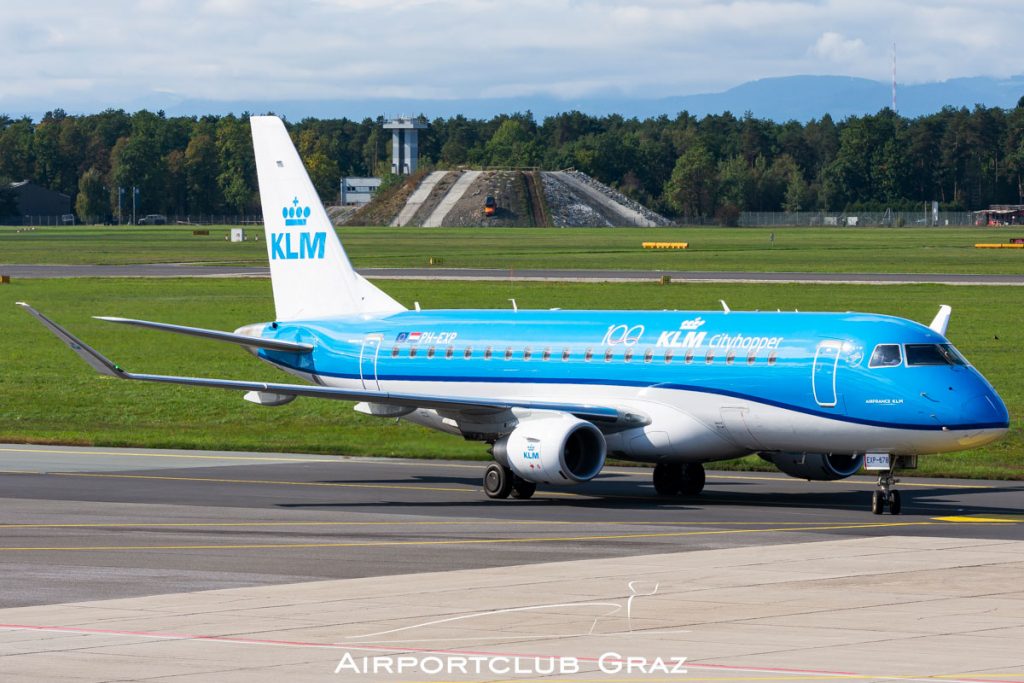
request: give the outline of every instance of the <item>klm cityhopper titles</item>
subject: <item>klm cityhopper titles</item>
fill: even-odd
[[[470,310],[410,311],[354,272],[281,120],[270,116],[251,119],[277,320],[227,332],[121,318],[105,320],[234,343],[308,384],[281,384],[129,373],[26,304],[21,304],[98,372],[117,378],[242,390],[246,400],[264,406],[282,406],[299,396],[358,401],[356,410],[370,415],[402,419],[491,445],[495,462],[486,469],[482,487],[491,498],[530,498],[538,484],[569,487],[597,477],[608,456],[653,464],[654,487],[660,495],[697,495],[705,485],[703,464],[758,453],[788,475],[809,480],[841,480],[867,467],[880,473],[871,510],[901,511],[894,472],[920,455],[973,448],[996,440],[1008,431],[1009,414],[995,390],[944,337],[951,311],[944,305],[929,326],[891,316],[857,313],[582,311]]]

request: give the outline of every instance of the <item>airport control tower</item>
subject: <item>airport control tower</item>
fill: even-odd
[[[407,175],[412,173],[416,170],[418,159],[418,131],[427,128],[427,124],[409,117],[397,117],[384,124],[384,129],[391,130],[393,134],[392,143],[393,153],[392,172],[399,175]]]

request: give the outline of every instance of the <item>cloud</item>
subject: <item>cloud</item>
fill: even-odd
[[[1012,48],[1020,22],[1018,0],[628,0],[321,0],[310,2],[267,0],[115,0],[98,6],[73,0],[49,0],[44,3],[10,3],[0,30],[0,56],[6,67],[0,86],[0,101],[9,114],[26,91],[45,93],[51,104],[71,109],[88,94],[90,106],[126,106],[159,92],[172,92],[183,98],[222,100],[359,99],[381,95],[447,98],[542,94],[571,99],[608,93],[654,97],[723,90],[751,79],[820,72],[888,81],[892,39],[899,40],[900,81],[915,82],[978,75],[1008,76],[1022,71]],[[94,83],[90,92],[66,84]]]
[[[860,39],[848,39],[838,33],[829,31],[822,34],[810,49],[811,54],[825,60],[840,63],[850,62],[862,58],[866,50],[865,43]]]

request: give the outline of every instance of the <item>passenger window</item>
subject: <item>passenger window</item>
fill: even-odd
[[[706,353],[705,358],[705,363],[709,365],[713,363],[714,361],[714,353],[711,349]]]
[[[607,348],[604,355],[604,359],[606,363],[612,361],[613,357],[613,349],[609,348]]]
[[[571,353],[569,348],[564,348],[562,354],[562,361],[568,361],[570,358]]]
[[[505,351],[504,358],[506,361],[510,361],[512,359],[513,355],[513,351],[512,347],[507,347]]]
[[[592,358],[593,354],[593,352],[591,348],[587,348],[585,352],[584,358],[585,362],[590,362]]]
[[[471,346],[467,346],[464,352],[464,358],[468,360],[472,358],[472,348]]]
[[[485,348],[484,357],[485,360],[491,360],[493,351],[491,346],[489,346]]]
[[[684,364],[691,364],[693,360],[694,354],[693,349],[688,349],[684,357]]]
[[[523,355],[523,360],[525,361],[529,361],[532,356],[532,352],[531,348],[528,346],[524,348]]]
[[[652,362],[653,356],[653,349],[649,348],[645,350],[644,357],[644,363],[648,363]]]
[[[417,354],[417,347],[414,346],[409,348],[409,358],[415,358]]]
[[[875,347],[869,362],[869,368],[888,367],[892,367],[901,365],[902,361],[900,346],[897,344],[880,344]]]
[[[672,362],[674,355],[673,351],[670,349],[665,352],[664,361],[666,364],[670,364]]]
[[[632,348],[627,348],[627,349],[624,354],[624,361],[628,363],[629,362],[631,362],[634,352]]]
[[[434,357],[435,353],[435,346],[430,346],[427,352],[427,357],[428,359],[432,359]]]
[[[733,365],[735,358],[735,353],[732,349],[727,352],[726,361],[726,365]]]
[[[754,365],[756,358],[756,352],[752,349],[748,354],[746,361],[748,365]]]
[[[452,358],[454,354],[454,350],[453,346],[448,346],[446,350],[445,357],[446,359],[450,359]]]
[[[549,347],[548,347],[546,348],[545,348],[542,354],[542,361],[547,361],[550,359],[551,355],[551,351]]]
[[[391,356],[392,358],[396,358],[400,355],[399,354],[400,351],[398,346],[394,346],[392,349]]]
[[[767,359],[768,366],[775,366],[777,359],[777,355],[776,351],[771,351]]]

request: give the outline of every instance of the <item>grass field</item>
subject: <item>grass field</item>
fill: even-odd
[[[127,446],[242,449],[422,457],[486,457],[484,446],[408,425],[357,415],[347,403],[301,399],[281,408],[262,408],[242,401],[238,392],[125,382],[99,377],[13,303],[23,299],[64,324],[125,367],[135,371],[285,381],[289,378],[229,345],[117,326],[90,319],[90,315],[118,315],[230,330],[244,324],[273,318],[269,281],[244,279],[18,280],[0,289],[0,441]],[[1001,392],[1013,417],[1012,432],[1005,440],[973,452],[922,458],[921,475],[1024,478],[1024,376],[1020,371],[1019,335],[1024,326],[1020,289],[999,287],[693,284],[619,284],[391,281],[380,286],[408,305],[416,299],[426,308],[507,306],[511,296],[524,308],[671,308],[716,309],[723,298],[735,309],[869,310],[929,321],[941,302],[955,307],[949,337]]]
[[[509,229],[491,228],[343,228],[341,236],[355,267],[428,267],[431,257],[443,259],[443,267],[623,269],[668,270],[720,270],[800,272],[870,272],[1024,274],[1024,250],[978,250],[973,245],[979,242],[1003,242],[1024,232],[1013,228],[913,228],[891,229],[855,228],[621,228]],[[149,227],[41,227],[29,232],[0,226],[0,263],[45,264],[209,263],[266,264],[266,251],[261,228],[249,232],[261,240],[235,244],[226,241],[227,227],[211,227],[209,236],[193,236],[191,226],[157,226]],[[641,241],[688,241],[691,247],[685,251],[643,251]],[[774,248],[768,238],[773,231],[776,237]]]

